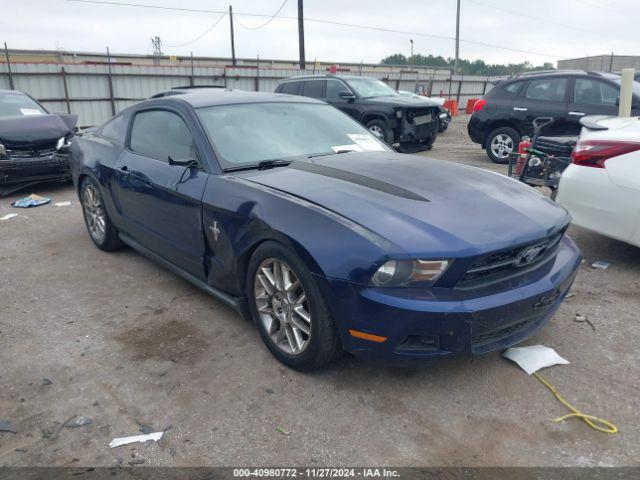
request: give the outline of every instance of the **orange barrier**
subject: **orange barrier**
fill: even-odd
[[[467,101],[466,109],[466,113],[469,114],[473,113],[473,109],[475,104],[479,99],[477,98],[472,98]]]
[[[455,100],[449,99],[451,100],[446,100],[444,103],[444,107],[448,109],[453,117],[458,115],[458,104],[456,100]]]

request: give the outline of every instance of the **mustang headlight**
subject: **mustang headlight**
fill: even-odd
[[[451,262],[448,260],[389,260],[380,267],[372,276],[371,283],[376,286],[381,287],[412,286],[429,285],[436,281],[446,270]]]
[[[2,144],[0,144],[0,158],[6,157],[7,155],[7,151],[4,145]]]

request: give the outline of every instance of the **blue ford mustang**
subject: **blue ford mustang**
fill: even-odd
[[[284,364],[302,371],[320,367],[344,351],[383,362],[408,361],[465,354],[480,354],[512,345],[534,334],[556,311],[572,283],[582,256],[565,231],[571,219],[565,210],[532,189],[506,177],[476,168],[394,152],[360,125],[330,105],[308,98],[274,94],[223,92],[198,92],[146,101],[129,108],[93,132],[77,138],[72,147],[72,170],[89,234],[98,248],[113,251],[126,243],[253,319],[268,349]]]

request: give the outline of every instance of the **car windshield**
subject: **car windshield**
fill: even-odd
[[[221,165],[224,169],[256,165],[260,162],[272,160],[290,160],[312,156],[357,151],[389,151],[388,147],[362,126],[333,107],[325,104],[283,103],[257,103],[214,106],[197,109],[197,113],[216,151]]]
[[[356,92],[361,98],[370,98],[392,96],[398,96],[399,94],[394,90],[383,82],[377,79],[364,77],[357,78],[352,78],[348,79],[348,83]]]
[[[39,104],[26,95],[10,93],[12,94],[0,94],[0,117],[9,116],[38,115],[45,114],[47,113]]]

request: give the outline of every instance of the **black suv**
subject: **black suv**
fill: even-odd
[[[435,140],[439,124],[439,107],[434,101],[432,105],[424,100],[404,97],[381,81],[375,78],[349,75],[321,75],[294,77],[279,82],[274,93],[300,95],[321,99],[340,109],[364,125],[372,132],[390,144],[398,143],[402,146],[418,146],[429,149]]]
[[[474,110],[468,125],[468,134],[473,141],[482,145],[490,159],[496,163],[508,163],[509,154],[516,149],[522,135],[532,136],[532,122],[536,117],[547,116],[554,118],[554,123],[544,130],[544,134],[551,136],[578,135],[581,127],[579,121],[584,115],[618,115],[620,83],[619,75],[607,73],[579,71],[554,71],[523,74],[499,82],[481,99],[475,105]],[[634,82],[632,115],[640,115],[640,84]]]

